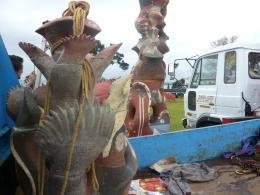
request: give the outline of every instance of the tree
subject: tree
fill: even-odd
[[[214,48],[225,45],[227,44],[236,42],[238,38],[238,36],[232,36],[228,38],[228,37],[225,36],[217,40],[211,42],[211,44],[210,44],[212,48]]]
[[[129,68],[129,64],[127,63],[123,60],[124,56],[124,54],[117,52],[116,53],[111,62],[111,64],[119,64],[119,67],[123,70],[127,70]],[[92,50],[91,53],[95,54],[95,55],[101,51],[105,48],[105,45],[100,42],[102,41],[98,40],[97,43],[97,47]]]

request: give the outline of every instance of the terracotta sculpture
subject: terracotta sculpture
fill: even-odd
[[[101,31],[94,21],[87,19],[87,14],[89,10],[89,4],[85,2],[71,2],[69,9],[65,11],[62,17],[55,20],[46,22],[36,31],[48,41],[51,47],[52,58],[40,49],[30,43],[20,43],[19,45],[26,53],[47,79],[48,84],[33,91],[27,88],[16,88],[10,91],[7,108],[9,113],[16,122],[16,126],[11,138],[11,148],[17,163],[17,172],[20,185],[25,195],[35,194],[58,195],[68,194],[79,195],[93,194],[116,195],[127,195],[130,182],[135,174],[137,167],[135,155],[126,137],[126,130],[123,124],[125,117],[130,87],[131,75],[115,81],[106,88],[98,87],[95,92],[96,81],[100,78],[102,74],[121,44],[113,45],[105,49],[96,56],[86,55],[96,46],[95,35]],[[95,93],[100,99],[98,101],[95,97]]]
[[[169,113],[166,106],[163,91],[163,86],[165,78],[165,64],[163,60],[163,55],[169,50],[165,42],[168,38],[163,29],[165,25],[164,18],[166,15],[166,10],[169,0],[139,0],[141,8],[140,14],[136,20],[135,25],[137,30],[142,36],[137,45],[133,49],[139,54],[139,59],[133,70],[133,76],[131,90],[131,98],[128,107],[128,111],[126,121],[126,125],[130,136],[152,135],[156,130],[165,131],[169,130],[170,119],[169,118]],[[152,111],[150,115],[150,107]]]

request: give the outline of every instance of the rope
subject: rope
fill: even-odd
[[[51,85],[50,78],[48,82],[47,81],[47,85],[46,88],[47,86],[46,96],[44,108],[44,112],[43,117],[41,120],[45,119],[47,115],[48,115],[50,111],[51,97],[51,90],[50,83]]]
[[[71,1],[69,4],[69,9],[71,12],[73,16],[73,34],[78,36],[82,34],[84,30],[85,19],[89,11],[90,6],[89,5],[87,2],[81,2],[79,3],[75,1]]]
[[[94,87],[94,83],[96,83],[96,79],[90,64],[88,60],[85,59],[83,66],[83,70],[82,75],[83,79],[82,80],[82,87],[84,88],[82,88],[84,96],[84,97],[88,97],[94,94],[90,94],[90,92],[93,88]],[[92,78],[93,79],[92,83],[91,80],[88,78]]]
[[[76,122],[73,131],[72,140],[69,146],[69,150],[68,152],[66,165],[65,170],[65,175],[64,180],[61,191],[60,195],[64,195],[66,190],[67,185],[70,172],[72,161],[72,157],[78,134],[80,124],[80,120],[83,112],[84,102],[85,104],[85,98],[83,98],[81,103],[80,105],[80,109],[76,119]]]
[[[55,42],[55,43],[51,45],[51,54],[53,54],[56,49],[64,42],[63,39],[59,39],[59,40]]]
[[[96,192],[99,191],[99,185],[98,180],[96,174],[95,167],[95,163],[94,161],[91,165],[91,177],[94,191]]]
[[[88,2],[86,2],[80,1],[82,2],[71,1],[69,4],[69,8],[64,11],[62,15],[63,16],[72,16],[73,18],[73,35],[76,36],[82,35],[84,31],[85,21],[86,18],[89,12],[90,6]],[[54,51],[65,41],[63,39],[60,39],[51,45],[51,52],[53,55]]]
[[[38,183],[39,195],[44,195],[44,191],[45,175],[45,160],[41,152],[39,151],[38,151],[37,155],[37,159],[38,165],[37,170],[38,174],[37,172]],[[50,78],[46,86],[46,93],[45,98],[44,109],[40,120],[39,125],[42,125],[42,122],[46,117],[49,113],[50,111],[51,97]]]
[[[43,156],[41,154],[42,158],[41,156],[41,163],[40,161],[41,165],[40,163],[41,170],[40,168],[41,175],[41,179],[40,177],[41,180],[40,193],[40,195],[44,195],[44,191],[45,177],[45,160]]]
[[[28,178],[30,182],[32,189],[32,195],[36,195],[36,186],[32,175],[19,155],[14,146],[13,134],[12,133],[10,140],[10,145],[12,152],[13,155],[16,160],[16,161],[20,167],[21,167]]]
[[[37,185],[38,183],[37,187],[39,190],[40,192],[41,186],[41,181],[40,183],[41,173],[41,165],[40,167],[41,163],[40,165],[41,161],[41,154],[39,150],[38,149],[37,156],[37,181],[38,181]]]
[[[67,154],[67,160],[66,164],[64,181],[62,186],[60,195],[64,195],[66,190],[67,185],[70,172],[71,168],[72,160],[73,153],[77,138],[80,125],[81,118],[82,116],[86,98],[88,97],[91,86],[89,78],[93,77],[94,78],[91,74],[91,68],[89,63],[86,59],[82,67],[82,98],[81,100],[79,112],[76,119],[75,125],[73,129],[72,139],[70,144],[69,146],[69,150]],[[90,168],[93,187],[95,191],[99,191],[99,184],[96,176],[95,167],[94,163],[92,163]]]

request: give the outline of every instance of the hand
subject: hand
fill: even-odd
[[[29,74],[31,75],[28,75],[26,81],[26,85],[27,87],[31,87],[34,83],[36,79],[36,75],[35,71],[34,71]]]
[[[36,77],[36,75],[35,71],[34,71],[30,73],[29,78],[31,81],[35,81]]]

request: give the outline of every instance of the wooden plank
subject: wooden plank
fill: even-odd
[[[137,156],[139,169],[147,167],[151,165],[159,160],[172,155],[178,163],[189,163],[206,160],[220,156],[224,152],[229,151],[233,151],[237,149],[241,146],[241,140],[254,135],[256,131],[260,128],[260,119],[255,119],[257,120],[252,120],[224,125],[180,131],[151,136],[138,137],[134,138],[129,138],[130,142],[135,150]]]

